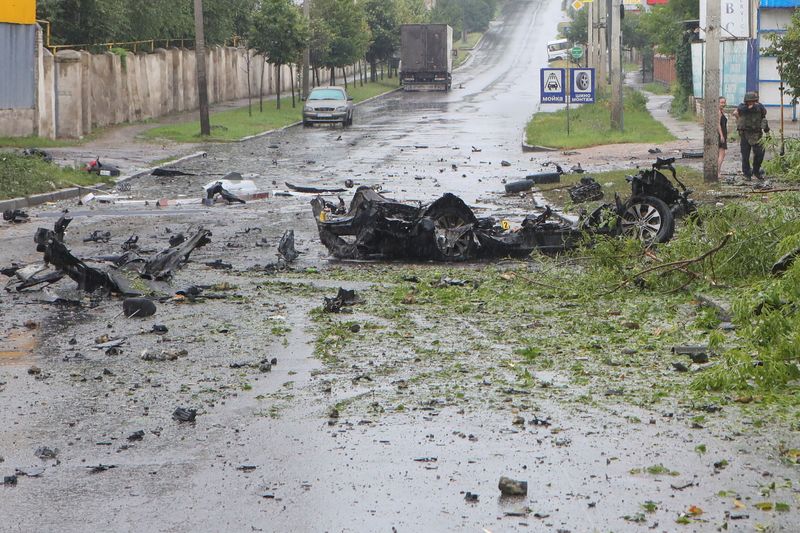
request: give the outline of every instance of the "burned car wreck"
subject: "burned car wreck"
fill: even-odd
[[[442,261],[460,261],[476,258],[529,255],[533,250],[558,252],[577,246],[583,233],[569,223],[549,221],[553,213],[548,208],[542,215],[526,217],[519,229],[511,230],[492,217],[478,218],[462,200],[449,192],[430,204],[419,206],[404,204],[385,197],[368,187],[362,185],[356,192],[346,213],[340,206],[316,197],[311,203],[321,239],[333,256],[341,259],[400,258],[432,259]]]
[[[678,191],[660,169],[674,170],[670,159],[659,159],[651,168],[628,177],[632,190],[632,196],[623,202],[616,194],[614,203],[603,204],[574,224],[556,214],[548,206],[540,215],[527,215],[519,226],[512,229],[508,222],[491,217],[479,217],[457,196],[447,193],[428,205],[409,205],[385,197],[369,187],[359,186],[347,210],[341,200],[337,205],[318,196],[311,203],[321,241],[333,256],[340,259],[400,258],[451,261],[497,257],[525,257],[534,251],[556,253],[576,248],[589,235],[625,235],[637,237],[649,245],[668,241],[673,235],[675,218],[694,210],[694,204],[687,198],[690,192],[677,180],[683,191]]]

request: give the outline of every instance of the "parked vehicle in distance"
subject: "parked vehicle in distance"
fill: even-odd
[[[548,63],[558,59],[568,59],[570,51],[571,45],[568,39],[558,39],[560,40],[549,41],[547,44],[547,53]]]
[[[317,123],[341,123],[343,127],[352,125],[354,112],[353,98],[348,96],[344,88],[333,86],[327,87],[317,87],[311,90],[306,100],[302,114],[303,125],[307,127]]]
[[[406,24],[401,26],[401,46],[400,81],[405,91],[426,90],[442,90],[447,91],[451,88],[452,78],[452,28],[445,24]]]

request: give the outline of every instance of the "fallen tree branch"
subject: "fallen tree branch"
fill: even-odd
[[[663,270],[662,274],[667,274],[676,270],[684,269],[690,265],[699,263],[721,250],[728,242],[734,233],[728,232],[717,245],[697,257],[655,265],[644,269],[635,274],[630,278],[623,281],[611,289],[601,294],[603,296],[610,294],[627,285],[632,281],[640,278],[644,275],[650,273]]]

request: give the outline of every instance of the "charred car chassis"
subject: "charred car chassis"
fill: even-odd
[[[575,224],[556,218],[548,206],[542,214],[525,216],[520,227],[514,229],[492,217],[478,218],[461,199],[448,192],[431,204],[418,206],[405,204],[387,198],[367,186],[358,187],[347,210],[318,196],[311,203],[321,240],[332,255],[339,259],[402,258],[453,261],[492,257],[525,257],[535,250],[545,253],[557,253],[577,247],[587,235],[632,235],[649,244],[668,241],[674,233],[674,217],[693,211],[694,205],[688,198],[689,191],[678,181],[683,190],[679,192],[659,170],[672,169],[672,160],[659,159],[652,167],[628,178],[633,195],[623,203],[617,195],[614,203],[602,205]]]

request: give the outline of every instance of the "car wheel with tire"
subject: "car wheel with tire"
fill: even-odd
[[[671,239],[674,233],[674,217],[669,207],[661,199],[651,196],[632,197],[624,204],[620,218],[620,224],[622,233],[639,239],[647,245],[666,242]]]
[[[463,261],[471,258],[474,248],[474,241],[472,227],[469,216],[457,209],[447,208],[438,212],[432,217],[434,224],[434,236],[436,248],[441,260],[450,261]]]

